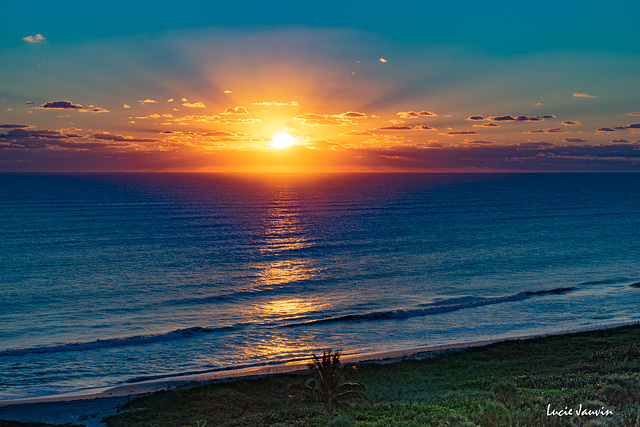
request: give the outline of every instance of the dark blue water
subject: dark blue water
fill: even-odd
[[[291,360],[328,347],[356,353],[468,341],[637,321],[640,289],[631,285],[640,281],[640,174],[451,174],[257,175],[155,174],[71,175],[18,175],[0,174],[0,397],[32,396],[113,384],[137,378]]]

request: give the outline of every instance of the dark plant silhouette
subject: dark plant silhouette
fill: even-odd
[[[302,391],[296,396],[299,401],[306,402],[318,402],[322,404],[327,414],[329,420],[331,420],[335,411],[340,410],[349,413],[350,405],[356,402],[363,402],[370,403],[364,386],[356,382],[345,382],[346,367],[340,361],[341,352],[337,351],[334,353],[331,350],[323,352],[322,358],[312,353],[312,363],[307,364],[314,376],[305,381]]]

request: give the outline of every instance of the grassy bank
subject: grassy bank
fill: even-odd
[[[500,426],[640,425],[640,326],[629,326],[616,329],[587,332],[499,343],[488,346],[434,355],[417,360],[406,360],[389,363],[361,363],[349,371],[347,379],[364,384],[373,403],[371,407],[355,406],[350,417],[342,416],[332,421],[334,425],[381,426],[465,425]],[[291,374],[210,384],[186,390],[160,393],[134,399],[123,408],[125,412],[106,419],[109,427],[132,426],[195,426],[198,419],[205,419],[213,426],[326,426],[327,418],[320,406],[294,407],[289,404],[290,385],[304,382],[305,374]],[[598,415],[575,415],[579,407]],[[547,415],[548,411],[564,411],[565,415]]]

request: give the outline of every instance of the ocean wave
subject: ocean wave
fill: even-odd
[[[451,298],[428,304],[422,304],[421,306],[429,305],[428,307],[411,309],[400,309],[384,311],[379,311],[361,314],[354,314],[287,324],[280,327],[292,327],[341,322],[356,322],[391,319],[404,319],[415,317],[440,314],[465,309],[522,300],[535,296],[561,294],[573,291],[576,288],[566,287],[547,290],[522,292],[505,296],[491,297],[480,297],[468,296]]]
[[[525,292],[526,295],[531,296],[541,295],[556,294],[562,294],[576,290],[576,288],[574,287],[564,287],[560,288],[557,288],[549,290],[533,291],[529,291]]]
[[[228,331],[236,328],[233,326],[216,328],[202,327],[194,327],[179,329],[164,333],[149,335],[140,335],[120,338],[100,339],[84,342],[75,342],[58,345],[11,349],[0,351],[0,356],[20,356],[30,354],[40,354],[79,351],[125,346],[145,344],[189,338],[209,333]]]
[[[529,297],[525,292],[500,297],[480,298],[475,298],[465,301],[449,304],[440,304],[425,308],[407,309],[400,309],[385,311],[379,311],[362,314],[355,314],[335,317],[281,325],[283,327],[287,327],[306,326],[316,324],[343,322],[364,321],[391,319],[404,319],[414,317],[438,314],[454,311],[467,308],[471,308],[500,303],[522,300]]]

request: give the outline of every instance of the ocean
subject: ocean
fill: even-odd
[[[40,396],[187,373],[203,372],[297,360],[329,348],[355,354],[561,331],[639,321],[640,293],[640,174],[346,174],[304,175],[140,174],[0,174],[0,399]]]

